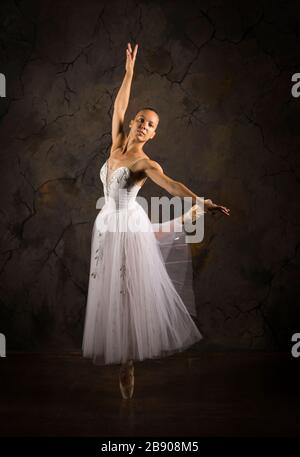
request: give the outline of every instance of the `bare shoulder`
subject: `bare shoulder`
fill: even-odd
[[[147,156],[140,158],[134,165],[133,168],[134,173],[135,172],[143,172],[147,173],[147,171],[152,170],[157,170],[163,172],[163,170],[159,163],[151,159]]]
[[[174,185],[175,181],[164,173],[163,169],[158,162],[154,161],[149,158],[143,158],[136,163],[136,166],[139,166],[139,171],[143,171],[143,173],[146,177],[151,179],[154,183],[166,190],[173,195]]]

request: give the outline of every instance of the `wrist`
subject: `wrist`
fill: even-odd
[[[210,199],[205,199],[204,202],[204,208],[205,212],[209,211],[212,208],[213,204],[212,200]]]
[[[202,213],[206,213],[208,210],[208,203],[207,205],[208,200],[206,200],[202,197],[197,196],[194,205],[196,205]]]

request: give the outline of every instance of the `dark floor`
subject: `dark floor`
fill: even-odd
[[[121,400],[118,384],[118,365],[102,367],[93,365],[89,359],[83,359],[80,354],[34,354],[8,353],[6,358],[0,359],[1,376],[0,407],[0,435],[69,436],[268,436],[300,436],[300,361],[287,353],[235,352],[197,352],[190,350],[164,359],[143,361],[135,364],[135,396],[131,401]]]

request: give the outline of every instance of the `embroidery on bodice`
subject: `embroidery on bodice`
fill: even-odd
[[[136,196],[141,187],[133,181],[132,171],[128,167],[124,166],[119,167],[113,170],[109,171],[108,162],[107,160],[101,168],[100,173],[100,178],[103,184],[104,194],[105,198],[109,197],[114,199],[117,203],[119,196],[119,190],[122,189],[127,190],[127,197],[134,200]]]
[[[117,209],[128,207],[130,203],[134,202],[141,187],[133,182],[131,170],[127,167],[123,166],[109,172],[107,161],[106,161],[100,170],[100,176],[103,186],[106,203],[109,203],[109,199],[113,200]],[[98,238],[98,247],[96,251],[94,266],[91,276],[96,279],[99,260],[101,261],[103,257],[103,252],[104,234],[99,230],[97,234]],[[125,281],[125,261],[120,268],[123,284]],[[125,289],[123,287],[120,293],[125,293]]]

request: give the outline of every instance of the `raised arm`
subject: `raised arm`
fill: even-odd
[[[124,138],[124,119],[126,111],[128,106],[133,75],[135,62],[138,46],[136,45],[133,52],[129,42],[126,51],[126,72],[121,86],[116,97],[114,104],[114,108],[112,122],[112,142],[113,148],[118,147],[122,142]]]
[[[192,202],[194,206],[200,199],[203,203],[205,211],[220,211],[229,217],[231,210],[224,206],[213,203],[211,199],[203,199],[194,193],[182,183],[175,180],[164,174],[162,167],[156,162],[152,160],[147,159],[143,159],[139,161],[139,166],[145,173],[149,178],[159,186],[163,188],[173,196],[186,197],[192,197]]]

